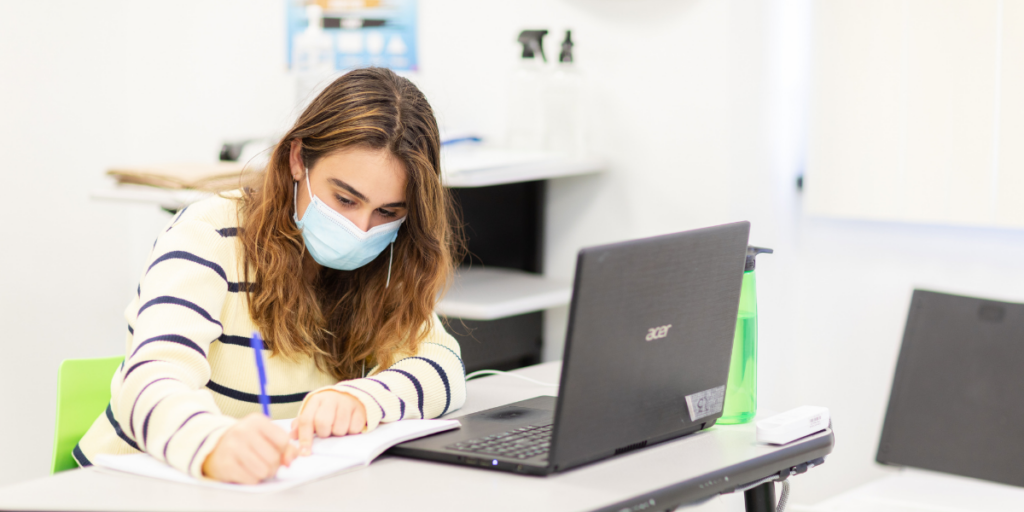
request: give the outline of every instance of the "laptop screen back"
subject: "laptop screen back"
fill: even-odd
[[[915,467],[1020,486],[1024,486],[1024,397],[1024,305],[918,290],[914,290],[877,455],[877,462]]]
[[[578,258],[550,461],[563,469],[708,425],[720,416],[732,347],[750,223],[744,222],[583,249]]]

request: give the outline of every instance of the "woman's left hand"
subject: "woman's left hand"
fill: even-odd
[[[310,455],[313,438],[314,434],[319,437],[341,436],[360,433],[366,426],[366,413],[365,408],[359,400],[349,394],[333,390],[318,393],[310,397],[299,416],[292,421],[290,437],[299,441],[301,455]]]

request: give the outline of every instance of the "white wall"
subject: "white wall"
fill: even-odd
[[[807,211],[833,217],[1024,228],[1024,208],[1018,198],[1024,193],[1024,152],[1018,142],[1024,134],[1024,59],[1024,2],[992,0],[822,0],[816,3],[814,18],[813,85],[807,199]]]
[[[751,243],[776,248],[776,254],[760,257],[758,268],[761,315],[761,407],[779,410],[809,402],[831,407],[839,441],[827,464],[794,481],[794,502],[814,502],[880,475],[872,462],[911,290],[914,286],[1024,301],[1024,282],[1015,260],[1024,250],[1020,232],[829,220],[806,217],[793,182],[801,165],[810,0],[528,0],[518,1],[422,0],[421,5],[421,71],[416,78],[446,125],[478,129],[495,138],[502,134],[507,75],[516,54],[515,33],[528,26],[574,29],[579,64],[591,79],[592,147],[611,162],[606,173],[551,182],[546,262],[549,273],[569,277],[578,247],[741,219],[753,221]],[[7,342],[0,363],[0,386],[20,391],[0,397],[0,459],[24,462],[0,467],[0,484],[46,474],[51,440],[56,367],[61,358],[111,354],[121,349],[124,324],[121,318],[150,240],[165,218],[152,209],[95,202],[86,196],[108,164],[211,158],[222,138],[279,131],[290,115],[291,88],[283,71],[283,7],[277,0],[164,3],[114,2],[26,2],[0,6],[0,64],[7,74],[0,83],[0,156],[8,181],[0,213],[6,250],[0,252],[0,298]],[[564,311],[548,314],[551,339],[564,332]],[[53,19],[56,36],[43,37],[28,20]],[[150,24],[129,27],[127,21],[141,18]],[[547,355],[558,357],[558,343],[552,343]]]
[[[121,314],[131,298],[152,240],[169,217],[155,208],[98,202],[88,198],[89,190],[102,185],[105,168],[118,163],[163,162],[215,159],[221,139],[263,134],[277,129],[290,112],[292,93],[284,68],[282,5],[278,1],[83,2],[70,1],[0,2],[0,159],[4,183],[0,205],[0,235],[4,241],[0,257],[0,316],[4,339],[0,367],[0,449],[0,484],[43,475],[49,471],[58,363],[65,358],[104,356],[123,353],[126,325]]]

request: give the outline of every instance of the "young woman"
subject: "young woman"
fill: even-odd
[[[124,313],[128,323],[125,361],[113,378],[111,402],[73,451],[81,466],[95,455],[145,452],[193,476],[240,483],[258,483],[309,450],[313,437],[354,434],[374,429],[380,422],[437,417],[463,406],[466,383],[458,343],[446,332],[432,309],[452,272],[459,241],[453,232],[452,203],[440,180],[440,143],[435,118],[423,94],[410,82],[383,68],[352,71],[335,81],[312,102],[275,149],[259,188],[200,201],[179,212],[155,243],[135,298]],[[254,330],[263,334],[272,418],[297,418],[286,433],[259,413],[257,372],[249,339]]]

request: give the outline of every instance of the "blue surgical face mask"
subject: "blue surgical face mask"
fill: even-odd
[[[301,220],[298,218],[297,193],[298,183],[296,182],[293,200],[295,211],[293,217],[302,234],[306,247],[315,261],[321,265],[333,269],[350,271],[362,267],[374,259],[390,244],[396,240],[399,228],[404,221],[405,217],[388,223],[376,226],[367,231],[363,231],[343,215],[330,208],[311,192],[307,168],[306,173],[306,185],[310,198],[310,202]],[[390,260],[388,280],[390,280]]]

